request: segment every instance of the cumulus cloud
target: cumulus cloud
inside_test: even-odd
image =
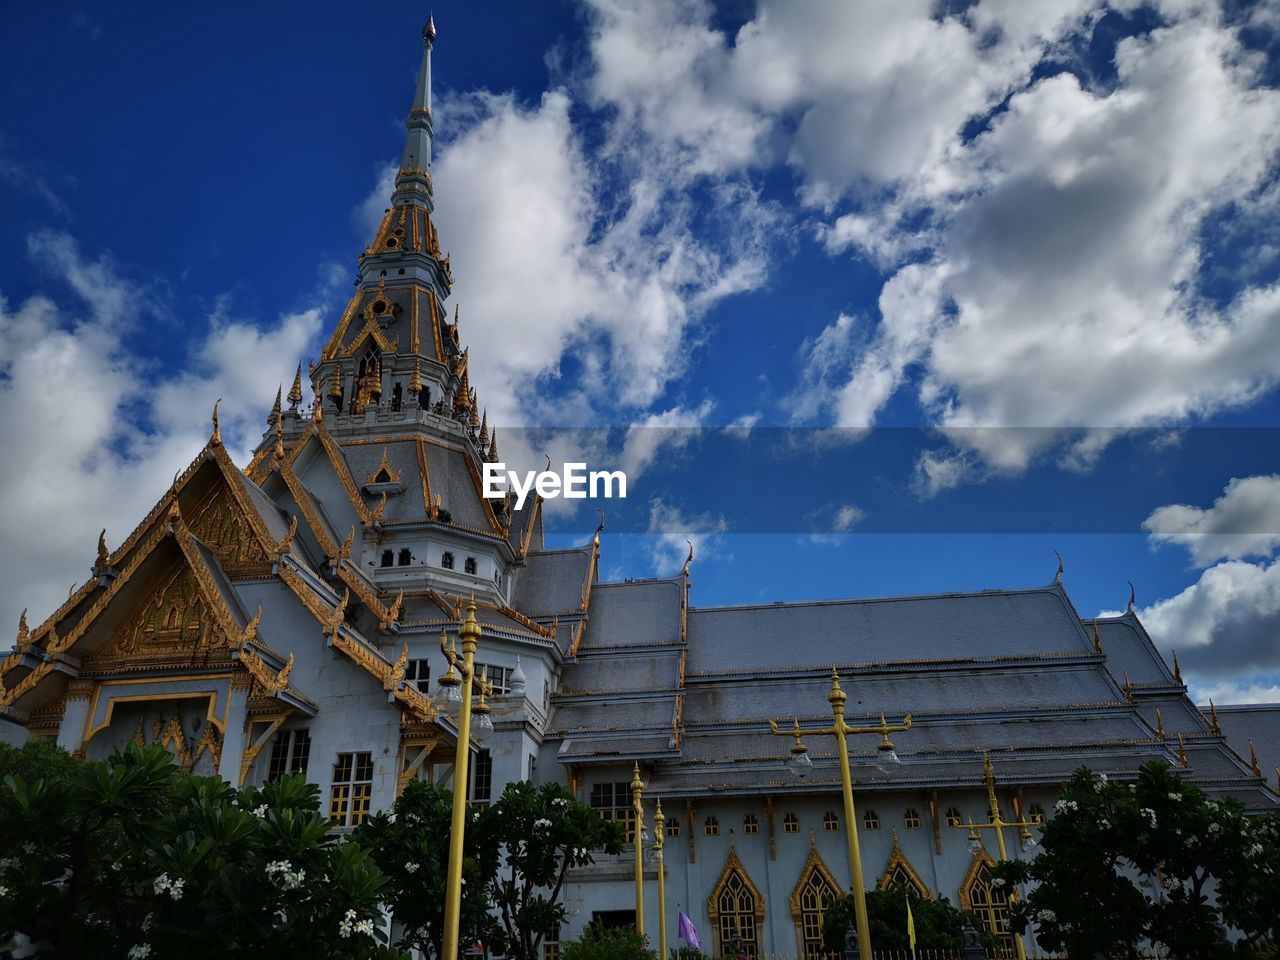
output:
[[[213,400],[223,397],[222,429],[229,448],[243,462],[257,438],[257,430],[280,380],[292,377],[294,363],[319,330],[319,311],[311,310],[285,317],[269,328],[217,315],[186,372],[171,377],[128,350],[127,336],[143,318],[165,323],[154,293],[128,277],[107,257],[88,258],[66,234],[40,233],[29,240],[30,255],[54,278],[53,293],[39,293],[12,307],[0,294],[0,400],[6,415],[0,423],[0,444],[6,452],[0,475],[6,494],[0,502],[0,524],[6,532],[6,549],[0,559],[0,623],[13,624],[24,607],[36,624],[63,600],[74,577],[77,584],[89,575],[99,529],[106,526],[108,545],[122,541],[207,440]]]
[[[1161,599],[1137,612],[1155,641],[1167,649],[1178,649],[1189,679],[1200,691],[1218,687],[1247,692],[1251,687],[1260,696],[1267,684],[1260,684],[1258,674],[1280,672],[1280,561],[1272,556],[1280,541],[1276,535],[1244,532],[1275,529],[1280,512],[1280,479],[1272,475],[1232,479],[1211,506],[1165,505],[1152,512],[1143,525],[1153,543],[1183,546],[1198,566],[1206,566],[1196,581],[1171,598]],[[1239,698],[1213,694],[1222,702]],[[1257,563],[1240,558],[1262,556]]]
[[[1207,566],[1221,559],[1239,559],[1250,556],[1269,557],[1280,544],[1280,475],[1232,478],[1220,497],[1207,509],[1184,504],[1162,506],[1151,513],[1142,525],[1155,542],[1176,544],[1186,547],[1197,566]]]
[[[479,92],[440,103],[438,127],[450,135],[438,145],[434,169],[438,224],[458,280],[452,298],[460,307],[462,338],[471,348],[471,375],[495,423],[572,426],[631,419],[654,404],[684,372],[701,336],[697,323],[707,310],[728,296],[759,287],[767,273],[768,228],[777,214],[747,183],[726,178],[705,178],[708,204],[695,204],[680,188],[673,161],[650,155],[646,144],[632,137],[612,144],[607,158],[585,144],[570,115],[575,105],[568,91],[555,88],[530,107],[507,95]],[[357,212],[367,227],[388,203],[388,175],[383,171],[373,194]],[[722,214],[733,222],[730,230],[713,221]]]
[[[707,513],[687,515],[678,506],[655,498],[650,504],[647,544],[653,568],[657,576],[669,576],[675,573],[687,558],[691,547],[696,559],[705,560],[721,555],[728,524],[722,515]]]

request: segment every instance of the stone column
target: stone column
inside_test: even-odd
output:
[[[247,702],[250,690],[247,680],[236,677],[230,685],[228,694],[230,699],[218,773],[225,780],[235,786],[240,786],[240,775],[241,763],[245,747],[247,707]]]

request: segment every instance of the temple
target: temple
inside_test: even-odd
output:
[[[391,204],[359,262],[359,284],[318,357],[278,396],[252,461],[240,468],[223,448],[215,406],[209,440],[135,530],[112,547],[102,535],[90,577],[37,626],[22,616],[14,648],[0,666],[0,732],[8,742],[47,737],[81,758],[101,758],[129,741],[164,744],[183,767],[243,785],[298,771],[318,785],[340,829],[388,806],[414,777],[450,785],[457,730],[439,695],[440,635],[457,636],[472,596],[483,635],[477,660],[494,687],[492,734],[474,749],[469,797],[484,805],[511,780],[559,781],[607,817],[632,824],[629,784],[637,764],[649,806],[660,798],[667,816],[665,859],[672,925],[677,901],[714,950],[738,936],[749,954],[821,955],[821,910],[849,881],[845,831],[858,830],[867,886],[901,882],[975,911],[1001,935],[1008,901],[990,882],[994,842],[972,852],[963,823],[987,818],[986,756],[1004,818],[1033,821],[1051,815],[1059,784],[1081,765],[1128,780],[1145,761],[1162,758],[1211,795],[1232,795],[1256,811],[1278,803],[1280,708],[1196,707],[1177,667],[1162,658],[1133,610],[1109,619],[1081,618],[1059,577],[1040,587],[939,595],[706,608],[694,605],[693,557],[669,578],[620,582],[602,580],[603,529],[578,548],[546,550],[539,499],[522,508],[481,497],[481,464],[499,459],[497,436],[469,379],[464,318],[446,306],[454,279],[433,220],[431,62],[436,28],[429,22]],[[792,741],[769,735],[768,720],[827,722],[832,667],[839,669],[851,724],[913,717],[910,731],[894,736],[902,765],[888,774],[874,766],[876,738],[851,744],[859,823],[844,822],[834,741],[812,741],[813,773],[794,780],[783,767]],[[575,872],[567,892],[568,939],[596,915],[624,923],[634,910],[631,851]],[[1026,837],[1008,830],[1012,855],[1023,855]]]

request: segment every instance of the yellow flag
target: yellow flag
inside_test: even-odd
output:
[[[916,934],[914,920],[910,904],[909,896],[906,897],[907,909],[907,934],[910,948],[914,957],[916,947]]]

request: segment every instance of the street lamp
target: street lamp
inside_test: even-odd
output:
[[[658,918],[659,928],[658,937],[659,957],[666,960],[667,956],[666,934],[665,887],[664,846],[665,836],[665,821],[660,798],[656,803],[656,811],[654,817],[654,830],[652,848],[656,857],[658,881]]]
[[[901,724],[889,725],[882,713],[879,725],[851,728],[844,719],[847,696],[840,687],[838,671],[833,666],[831,688],[828,697],[834,720],[832,727],[802,730],[797,717],[793,722],[793,729],[781,730],[775,720],[768,721],[773,735],[794,737],[786,767],[797,776],[803,778],[812,770],[813,764],[802,738],[810,736],[835,736],[841,774],[852,891],[855,904],[855,918],[860,960],[873,960],[868,925],[867,910],[857,831],[856,811],[853,799],[847,737],[855,735],[877,734],[883,738],[877,749],[875,766],[883,772],[891,772],[901,762],[888,734],[910,730],[912,717],[907,713]]]
[[[988,820],[984,823],[975,823],[971,818],[965,824],[952,824],[953,828],[969,830],[968,843],[970,851],[976,855],[984,848],[979,830],[991,829],[995,832],[1000,863],[1008,859],[1003,832],[1004,827],[1018,828],[1019,838],[1026,847],[1034,847],[1036,842],[1030,831],[1031,827],[1041,825],[1037,822],[1027,820],[1007,821],[1002,818],[995,792],[995,780],[993,768],[988,755],[984,753],[984,777],[988,800]],[[1013,934],[1014,947],[1017,960],[1026,960],[1025,950],[1021,936]],[[1017,903],[1018,893],[1015,887],[1009,897],[1011,903]]]
[[[630,785],[635,824],[633,833],[635,860],[634,874],[635,894],[635,927],[638,933],[644,934],[643,850],[644,837],[643,797],[643,784],[640,778],[638,762],[635,762],[633,772],[633,779]]]
[[[447,700],[459,702],[458,733],[454,769],[454,785],[449,856],[447,873],[442,957],[454,960],[459,953],[463,844],[467,805],[467,794],[473,686],[479,689],[481,700],[475,707],[480,719],[477,726],[483,726],[490,708],[484,701],[485,693],[492,694],[494,688],[483,679],[476,682],[474,675],[474,655],[482,632],[475,616],[476,604],[473,597],[467,606],[466,617],[459,630],[463,653],[460,658],[453,644],[442,631],[440,641],[441,650],[448,664],[448,669],[438,682],[444,688]]]

